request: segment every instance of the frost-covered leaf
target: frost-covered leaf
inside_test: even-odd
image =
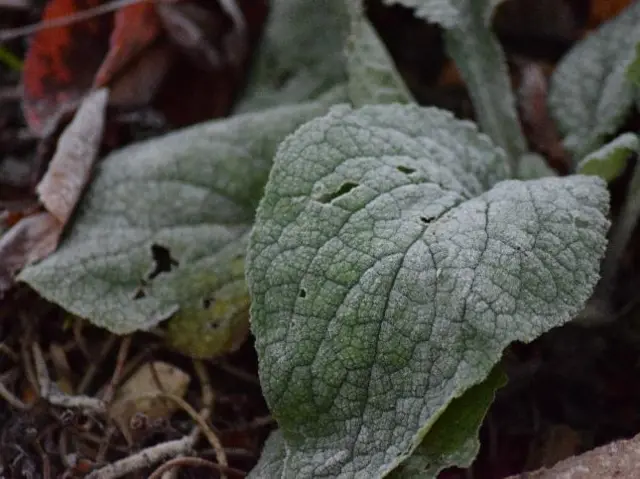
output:
[[[252,298],[251,315],[264,393],[285,438],[287,451],[282,477],[377,477],[391,471],[412,453],[454,399],[486,378],[507,345],[514,340],[529,341],[570,319],[583,305],[595,284],[606,241],[608,194],[603,181],[596,177],[579,176],[528,181],[501,181],[508,177],[504,154],[468,122],[461,122],[441,110],[411,106],[367,106],[356,111],[343,106],[303,126],[281,144],[258,212],[249,247],[247,278]]]
[[[397,4],[413,9],[416,16],[441,25],[445,29],[463,28],[469,20],[468,14],[470,5],[474,4],[478,7],[478,11],[485,24],[489,23],[494,8],[505,0],[383,0],[383,2],[390,5]]]
[[[253,75],[245,97],[236,108],[237,113],[311,100],[326,92],[337,85],[346,83],[347,79],[344,58],[344,45],[349,32],[350,21],[345,0],[324,0],[320,8],[316,2],[306,0],[273,0],[271,4],[266,30],[260,43]]]
[[[640,142],[636,134],[630,133],[624,133],[609,143],[588,155],[580,162],[577,169],[578,173],[590,175],[597,175],[609,182],[620,176],[627,166],[630,156],[634,153],[640,152]]]
[[[351,28],[346,47],[346,60],[348,76],[348,86],[350,101],[356,106],[362,106],[366,104],[378,104],[398,102],[403,103],[413,102],[411,95],[397,71],[393,60],[390,56],[381,40],[363,12],[362,0],[346,0],[350,9],[351,21]]]
[[[552,176],[557,176],[556,171],[551,168],[547,163],[544,157],[535,153],[528,153],[523,155],[518,163],[518,169],[516,172],[516,178],[523,180],[534,179]]]
[[[495,391],[506,384],[506,377],[498,365],[485,381],[470,388],[461,397],[454,399],[434,425],[420,445],[416,450],[400,467],[393,471],[390,477],[394,479],[404,479],[411,478],[422,479],[430,477],[436,477],[441,470],[453,466],[466,468],[470,466],[478,453],[480,446],[478,434],[485,415],[495,396]]]
[[[455,62],[468,88],[481,129],[490,136],[496,144],[504,149],[514,166],[526,151],[526,145],[519,123],[504,53],[490,27],[491,16],[494,9],[502,0],[383,0],[389,4],[400,4],[414,9],[417,16],[439,24],[445,28],[445,38],[448,52]]]
[[[637,86],[635,87],[640,87],[640,41],[636,45],[635,56],[633,61],[632,61],[627,69],[627,77]]]
[[[635,48],[640,39],[640,2],[634,2],[617,17],[603,25],[599,29],[577,45],[564,57],[552,75],[549,99],[550,110],[564,136],[564,146],[572,153],[575,163],[604,143],[609,135],[615,134],[624,121],[634,104],[634,86],[627,77],[626,70],[635,57]]]
[[[232,318],[244,319],[236,314],[247,309],[243,262],[247,236],[278,143],[300,124],[327,111],[324,103],[315,102],[265,111],[202,124],[114,152],[98,166],[96,177],[81,205],[70,232],[58,251],[42,262],[24,270],[19,279],[28,283],[43,296],[75,314],[119,334],[149,328],[183,308],[176,320],[182,322],[181,334],[190,334],[188,321],[194,321],[190,327],[202,334],[192,334],[201,344],[187,344],[179,339],[169,339],[188,353],[212,355],[221,352],[217,346],[233,345]],[[211,311],[197,314],[199,308]]]
[[[269,479],[281,477],[284,466],[286,451],[284,439],[280,430],[275,430],[269,437],[265,443],[259,461],[249,475],[248,479]]]

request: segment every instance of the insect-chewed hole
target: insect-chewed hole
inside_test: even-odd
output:
[[[401,165],[400,165],[396,167],[398,171],[407,175],[409,175],[415,172],[416,170],[412,168]]]
[[[334,192],[325,194],[319,197],[318,200],[323,203],[328,203],[348,193],[359,185],[358,183],[348,181],[345,182],[336,190]]]
[[[153,263],[153,268],[147,276],[149,280],[153,279],[162,273],[170,272],[173,268],[179,266],[179,262],[171,256],[171,253],[169,249],[163,246],[155,243],[151,245],[151,252],[154,264]]]

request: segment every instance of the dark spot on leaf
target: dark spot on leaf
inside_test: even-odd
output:
[[[211,321],[213,322],[208,323],[209,328],[214,330],[219,328],[220,327],[220,323],[216,321]]]
[[[329,193],[321,196],[318,200],[323,203],[328,203],[348,193],[359,185],[358,183],[348,181],[342,184],[337,190],[332,193]]]
[[[303,288],[302,287],[299,291],[299,297],[301,298],[305,298],[307,293],[306,294],[306,290]]]
[[[134,300],[141,299],[147,296],[143,288],[141,286],[137,288],[133,296],[133,298]]]
[[[169,249],[163,246],[156,244],[151,244],[151,251],[154,263],[154,268],[147,276],[148,279],[153,279],[160,274],[169,272],[175,267],[179,266],[179,262],[172,257]]]
[[[212,298],[206,297],[207,298],[203,298],[201,304],[203,309],[209,309],[212,305],[214,301]]]
[[[409,175],[415,172],[416,171],[415,169],[400,165],[401,166],[397,166],[397,170],[404,174]]]
[[[429,224],[433,219],[434,218],[429,218],[422,216],[421,215],[420,220],[421,222],[425,224]]]

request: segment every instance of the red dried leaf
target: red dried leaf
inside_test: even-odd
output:
[[[122,73],[128,64],[143,53],[162,33],[162,26],[153,4],[149,1],[124,7],[115,13],[114,28],[111,34],[109,51],[96,74],[94,86],[99,87],[108,85],[118,74]]]
[[[69,26],[42,31],[37,35],[25,61],[24,90],[24,108],[29,126],[42,137],[51,131],[63,112],[73,109],[78,101],[91,86],[109,86],[111,91],[110,104],[126,108],[138,107],[150,104],[158,92],[158,98],[152,103],[177,127],[228,114],[237,93],[242,88],[251,50],[262,28],[268,9],[267,0],[226,0],[208,1],[162,0],[161,5],[148,1],[122,8],[114,15],[98,17]],[[101,0],[50,0],[43,19],[50,20],[101,4]],[[160,18],[158,7],[162,10],[163,22]]]
[[[45,136],[52,131],[61,115],[75,106],[77,102],[93,84],[95,73],[108,49],[109,33],[112,27],[112,17],[104,15],[62,27],[41,30],[34,35],[24,61],[23,78],[23,108],[28,125],[38,136]],[[102,0],[50,0],[44,12],[42,20],[48,21],[101,5]]]

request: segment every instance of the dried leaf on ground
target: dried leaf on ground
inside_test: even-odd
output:
[[[111,16],[98,16],[91,19],[62,27],[43,29],[33,36],[24,61],[23,76],[23,107],[27,123],[34,133],[44,137],[51,132],[62,114],[75,106],[77,102],[91,86],[96,72],[108,47],[109,33],[111,29]],[[61,18],[100,5],[102,0],[51,0],[45,8],[42,19],[43,22]]]
[[[98,152],[103,134],[108,94],[108,89],[100,89],[89,95],[83,102],[73,120],[66,128],[59,140],[56,151],[47,171],[37,188],[37,192],[41,201],[47,210],[64,226],[68,221],[77,203],[89,180]]]
[[[88,96],[83,102],[74,119],[68,126],[60,137],[56,152],[47,172],[37,187],[40,199],[47,211],[35,215],[23,217],[5,234],[0,238],[0,296],[13,285],[16,273],[25,266],[45,258],[56,249],[61,235],[89,179],[102,137],[104,122],[104,115],[108,94],[107,89],[101,89]]]
[[[16,273],[26,265],[45,257],[55,250],[61,233],[61,226],[57,219],[47,211],[39,214],[27,217],[22,219],[0,238],[0,297],[13,285]]]
[[[167,393],[180,397],[184,396],[190,382],[190,377],[186,372],[171,364],[159,361],[143,364],[118,390],[110,410],[110,414],[125,434],[132,434],[131,422],[135,415],[141,414],[149,421],[168,418],[180,407],[174,402],[157,395],[162,392]]]
[[[110,103],[126,109],[150,104],[158,108],[177,127],[224,115],[228,112],[243,82],[251,48],[257,39],[268,10],[267,1],[211,2],[202,7],[186,0],[178,0],[162,3],[144,2],[124,7],[114,13],[62,27],[42,30],[35,34],[33,43],[27,54],[24,71],[24,112],[30,128],[42,137],[51,131],[63,113],[73,109],[78,101],[91,87],[109,86],[112,92]],[[101,4],[100,0],[50,0],[45,12],[44,20],[64,17]],[[212,63],[213,56],[221,61]]]

